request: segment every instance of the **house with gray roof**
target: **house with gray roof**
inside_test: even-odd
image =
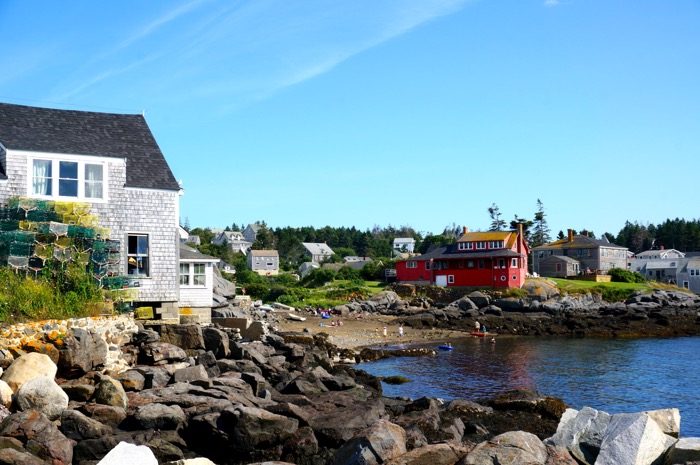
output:
[[[566,278],[580,275],[580,262],[568,256],[552,255],[541,260],[539,264],[540,274],[543,276],[559,278]]]
[[[700,294],[700,257],[682,258],[676,277],[677,279],[677,285],[686,289],[688,289],[697,294]]]
[[[106,113],[64,110],[0,103],[0,204],[6,204],[10,198],[17,197],[53,201],[79,202],[89,205],[91,213],[98,218],[99,226],[108,231],[110,239],[119,241],[121,256],[119,272],[137,285],[137,303],[154,307],[155,314],[174,318],[178,316],[179,282],[179,196],[181,190],[143,115]]]
[[[252,244],[256,241],[258,232],[263,225],[259,223],[252,223],[247,225],[245,229],[242,232],[244,239]]]
[[[222,231],[216,235],[212,241],[213,244],[218,245],[227,245],[232,251],[246,255],[253,245],[253,241],[246,240],[242,232],[238,231]]]
[[[543,260],[550,256],[564,256],[572,258],[578,261],[582,272],[606,272],[614,268],[627,269],[627,248],[611,243],[606,239],[595,239],[585,235],[576,235],[569,228],[567,237],[532,249],[533,271],[542,276],[546,276],[540,266]]]
[[[193,248],[181,243],[179,247],[179,305],[181,314],[195,316],[198,323],[211,323],[211,310],[213,303],[214,277],[214,267],[220,262],[218,258],[203,254]]]
[[[306,251],[306,255],[310,257],[311,262],[321,263],[331,257],[334,253],[332,249],[325,243],[307,243],[302,243]]]
[[[247,260],[249,268],[260,275],[267,276],[275,276],[279,274],[279,255],[277,250],[251,250],[247,256]]]
[[[411,237],[398,237],[394,238],[392,247],[394,251],[401,253],[413,253],[415,246],[415,239]]]

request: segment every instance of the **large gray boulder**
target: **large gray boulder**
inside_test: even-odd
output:
[[[125,391],[120,382],[108,376],[103,376],[99,383],[98,383],[93,396],[93,400],[98,404],[106,405],[126,409],[128,405],[128,399]]]
[[[700,438],[681,438],[668,450],[665,461],[665,465],[682,464],[689,462],[700,462]]]
[[[414,449],[406,453],[387,462],[387,465],[453,465],[460,461],[466,454],[466,449],[460,445],[444,443],[432,444]]]
[[[680,431],[680,424],[681,418],[679,409],[675,408],[669,408],[642,412],[655,421],[664,433],[673,437],[678,438]]]
[[[535,465],[544,465],[548,457],[546,447],[538,437],[531,433],[520,431],[514,431],[501,434],[488,441],[483,442],[477,445],[472,451],[468,453],[464,461],[465,465],[518,465],[522,464]]]
[[[12,402],[12,398],[14,394],[12,390],[8,384],[4,381],[0,380],[0,405],[10,409]]]
[[[384,463],[394,458],[406,453],[406,431],[400,426],[392,423],[387,420],[380,420],[343,445],[336,453],[333,460],[334,465],[353,465],[359,463],[370,465]]]
[[[600,450],[611,416],[605,412],[596,410],[589,407],[585,407],[579,411],[567,409],[562,416],[555,435],[549,438],[545,442],[554,446],[566,448],[570,451],[571,455],[582,463],[590,465],[594,464]]]
[[[61,432],[67,437],[74,440],[78,440],[99,438],[112,433],[112,429],[96,420],[88,417],[79,411],[73,410],[64,410],[61,415],[60,428]]]
[[[218,271],[214,273],[214,281],[213,279],[214,287],[213,292],[217,295],[229,299],[235,297],[236,293],[236,286],[232,283],[219,275]]]
[[[186,418],[184,413],[181,407],[177,405],[170,406],[157,403],[153,403],[138,407],[134,415],[135,420],[141,429],[148,430],[156,429],[159,430],[165,430],[176,429],[185,422]]]
[[[149,447],[136,445],[125,442],[121,442],[115,446],[97,465],[123,465],[127,464],[140,465],[158,465],[158,461]]]
[[[265,448],[282,442],[291,435],[298,429],[298,420],[275,414],[259,408],[242,406],[236,408],[237,421],[233,431],[233,434],[240,446],[247,451]]]
[[[63,347],[60,350],[58,367],[62,376],[70,378],[80,376],[88,372],[99,368],[105,365],[107,358],[108,348],[107,344],[99,335],[81,328],[72,328],[69,335],[65,338]]]
[[[0,448],[0,465],[46,465],[45,461],[23,450],[17,450],[9,448]]]
[[[223,331],[216,328],[207,327],[201,328],[206,350],[213,352],[217,358],[225,358],[229,356],[230,352],[229,336]]]
[[[74,442],[63,435],[58,429],[47,417],[37,410],[28,410],[10,415],[0,423],[0,435],[16,439],[23,443],[28,450],[34,455],[53,465],[68,465],[72,464]]]
[[[177,325],[162,325],[158,327],[161,342],[169,343],[186,350],[197,349],[204,349],[205,345],[202,333],[201,326],[197,324],[181,324]]]
[[[34,352],[23,355],[14,361],[3,374],[1,379],[7,383],[13,392],[17,392],[24,383],[34,378],[38,377],[55,378],[57,371],[57,366],[47,355]]]
[[[147,365],[165,365],[170,363],[183,361],[188,359],[186,352],[181,348],[173,344],[165,342],[152,342],[145,345],[144,346],[141,352],[141,357]]]
[[[612,416],[605,434],[595,465],[651,465],[657,461],[676,440],[669,436],[665,435],[657,423],[644,413],[634,413],[630,414],[617,414]]]
[[[38,377],[25,382],[18,391],[16,397],[16,402],[19,410],[21,411],[33,409],[38,410],[51,420],[59,418],[64,409],[68,409],[69,397],[53,379],[42,377]]]
[[[486,294],[482,292],[478,291],[472,291],[467,297],[476,305],[481,308],[488,306],[491,302],[491,297]]]

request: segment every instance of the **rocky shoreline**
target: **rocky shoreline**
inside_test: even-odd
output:
[[[640,293],[635,294],[623,302],[606,302],[598,294],[561,295],[556,286],[541,282],[527,284],[523,289],[528,294],[523,297],[505,297],[474,291],[453,301],[445,302],[444,296],[433,298],[416,295],[416,288],[409,285],[396,286],[395,291],[385,291],[366,301],[349,303],[335,307],[335,312],[345,317],[365,313],[395,317],[397,321],[413,328],[446,328],[468,332],[472,330],[476,321],[486,325],[489,330],[502,334],[530,336],[617,337],[667,337],[700,335],[700,296],[683,292],[658,290],[648,294]]]
[[[100,322],[43,325],[28,344],[2,348],[0,366],[4,369],[0,389],[0,464],[90,465],[99,463],[240,464],[280,461],[302,465],[389,464],[393,465],[512,464],[595,464],[649,463],[666,460],[669,465],[700,459],[700,439],[677,439],[681,419],[676,409],[626,415],[610,415],[590,409],[568,410],[560,400],[526,391],[509,392],[492,399],[475,400],[401,399],[383,397],[381,380],[346,364],[354,354],[331,345],[325,336],[300,333],[270,333],[259,341],[240,341],[237,332],[211,326],[189,325],[155,325],[145,328],[124,317]],[[27,334],[27,328],[8,335]]]

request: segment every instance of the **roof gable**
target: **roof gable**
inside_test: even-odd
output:
[[[127,160],[126,187],[174,190],[179,190],[180,188],[143,116],[139,115],[105,113],[52,109],[0,103],[0,142],[9,150],[13,150],[106,157],[123,159]]]
[[[457,240],[457,242],[491,241],[502,240],[506,243],[510,238],[510,237],[517,234],[516,232],[512,231],[487,231],[485,232],[467,232],[463,234]]]
[[[302,244],[307,250],[311,255],[333,255],[334,253],[330,247],[325,243],[307,243],[303,242]]]

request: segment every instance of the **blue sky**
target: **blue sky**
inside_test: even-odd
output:
[[[0,101],[49,107],[144,114],[175,174],[185,187],[180,209],[192,226],[214,226],[265,220],[271,226],[336,226],[411,225],[421,232],[438,232],[452,222],[476,229],[489,227],[488,207],[496,202],[507,221],[515,215],[531,218],[541,198],[553,231],[570,228],[617,233],[626,220],[657,223],[669,217],[700,218],[695,197],[700,167],[700,3],[695,0],[664,2],[645,0],[533,0],[269,1],[180,1],[58,2],[24,0],[0,2],[1,57]]]

